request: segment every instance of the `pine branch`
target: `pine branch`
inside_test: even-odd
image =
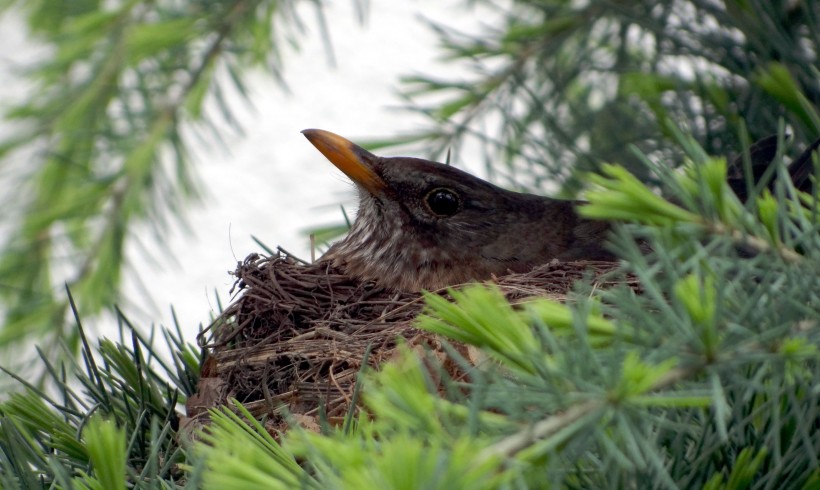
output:
[[[37,335],[67,336],[69,346],[77,346],[77,339],[64,329],[68,304],[58,299],[54,282],[66,282],[76,291],[81,310],[91,316],[120,300],[118,291],[130,229],[137,223],[150,223],[162,235],[169,223],[181,222],[180,206],[198,194],[190,177],[187,144],[180,135],[182,128],[211,123],[207,109],[211,96],[221,100],[226,78],[240,94],[244,94],[243,76],[259,65],[280,69],[278,41],[288,30],[272,30],[280,15],[294,15],[292,8],[279,2],[235,0],[201,10],[196,2],[183,2],[170,7],[144,1],[95,5],[61,14],[38,4],[29,4],[31,27],[46,43],[54,44],[54,54],[30,75],[40,83],[37,93],[8,112],[7,118],[21,120],[20,133],[5,141],[0,156],[9,161],[28,146],[41,145],[46,149],[25,163],[31,176],[27,184],[9,183],[15,191],[6,197],[19,211],[17,216],[8,215],[10,232],[0,252],[0,283],[13,286],[0,290],[5,313],[0,346]],[[170,179],[164,170],[169,147],[177,173]],[[222,105],[224,119],[231,121],[230,107]],[[52,278],[52,271],[67,269],[66,275]],[[58,251],[70,258],[70,262],[58,256]]]

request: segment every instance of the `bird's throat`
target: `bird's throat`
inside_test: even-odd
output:
[[[323,255],[322,259],[341,269],[347,274],[365,281],[372,281],[383,287],[399,291],[415,292],[424,289],[430,290],[467,281],[469,278],[466,269],[460,268],[457,260],[440,247],[426,247],[414,236],[408,236],[408,228],[403,226],[398,216],[391,217],[386,214],[373,202],[361,205],[355,221],[346,237],[335,244]]]

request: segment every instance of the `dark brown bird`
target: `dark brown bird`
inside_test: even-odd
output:
[[[614,256],[602,246],[610,224],[580,218],[575,210],[584,202],[559,200],[505,190],[450,166],[421,159],[404,157],[382,158],[333,133],[315,129],[302,131],[310,142],[355,183],[360,195],[358,214],[347,237],[333,245],[321,259],[362,280],[371,280],[385,287],[403,291],[430,290],[511,272],[524,272],[552,260],[613,260]],[[777,136],[758,141],[748,151],[751,161],[750,181],[755,184],[763,177],[777,152]],[[812,156],[820,146],[819,138],[789,166],[788,171],[796,187],[808,193],[812,188]],[[731,163],[728,183],[744,202],[748,197],[746,178],[743,174],[742,155]]]
[[[604,222],[586,220],[578,216],[576,209],[580,202],[559,200],[505,190],[451,166],[416,158],[403,157],[387,158],[379,157],[335,134],[317,129],[309,129],[302,132],[316,148],[355,183],[359,193],[359,209],[351,230],[345,238],[331,246],[321,259],[362,280],[371,280],[382,286],[402,291],[430,290],[512,272],[524,272],[552,260],[611,260],[615,257],[602,246],[610,225]]]

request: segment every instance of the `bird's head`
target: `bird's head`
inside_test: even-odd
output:
[[[355,221],[348,236],[329,250],[325,257],[351,274],[399,289],[408,290],[437,287],[471,279],[484,279],[495,273],[519,269],[524,262],[531,267],[535,256],[543,253],[543,240],[528,240],[531,233],[544,231],[531,225],[543,219],[547,200],[541,197],[507,191],[451,166],[416,158],[400,157],[379,157],[342,137],[324,130],[309,129],[302,132],[320,152],[355,183],[359,194],[359,207]]]

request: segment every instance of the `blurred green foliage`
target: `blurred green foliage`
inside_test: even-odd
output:
[[[121,296],[120,287],[127,264],[125,253],[127,244],[140,246],[145,240],[161,240],[171,227],[184,227],[183,211],[200,193],[189,150],[202,138],[219,142],[226,126],[239,131],[229,99],[230,94],[246,96],[245,78],[252,69],[264,69],[278,79],[282,76],[281,44],[297,42],[302,24],[296,10],[297,1],[247,1],[243,0],[162,2],[132,0],[107,2],[85,0],[20,2],[4,0],[1,5],[27,17],[29,33],[47,49],[43,58],[29,66],[27,75],[35,87],[4,114],[12,132],[0,145],[0,165],[4,169],[3,188],[11,191],[2,196],[2,224],[9,233],[0,240],[0,313],[4,314],[0,335],[0,350],[33,339],[46,339],[41,348],[59,354],[58,339],[65,338],[74,352],[79,340],[72,328],[62,285],[64,281],[76,294],[79,310],[93,316],[117,303],[127,306],[130,299]]]
[[[385,138],[378,146],[411,144],[437,159],[453,148],[458,162],[460,149],[467,145],[481,144],[487,170],[497,180],[528,190],[548,189],[556,179],[564,184],[563,194],[571,197],[579,189],[581,173],[599,170],[603,162],[618,163],[643,179],[652,178],[633,150],[671,165],[679,165],[683,159],[668,128],[668,121],[690,133],[709,155],[730,156],[740,153],[746,144],[740,138],[741,128],[747,127],[751,142],[777,132],[782,118],[799,151],[813,141],[820,132],[816,108],[820,102],[820,8],[814,0],[752,0],[716,2],[699,0],[615,1],[514,0],[508,5],[479,0],[468,3],[485,21],[479,33],[465,34],[441,25],[432,26],[439,32],[443,59],[470,70],[469,77],[448,78],[447,74],[405,76],[403,93],[411,109],[426,115],[430,126],[404,138]]]

